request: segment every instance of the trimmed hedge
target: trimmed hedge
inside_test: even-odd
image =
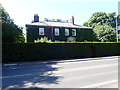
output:
[[[120,55],[120,43],[23,43],[17,44],[19,43],[14,44],[10,43],[2,44],[2,58],[3,63],[6,62],[11,62],[28,61],[38,61],[43,60],[60,59],[68,59],[79,58],[94,57],[107,56]]]

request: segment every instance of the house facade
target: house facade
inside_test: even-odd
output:
[[[40,21],[35,19],[37,18],[34,16],[35,23],[34,21],[30,24],[26,24],[27,30],[27,42],[34,42],[35,39],[36,41],[39,37],[39,39],[43,37],[48,37],[49,40],[56,41],[86,41],[84,40],[88,41],[92,41],[93,39],[93,31],[91,27],[86,27],[79,25],[74,24],[74,17],[72,17],[72,18],[69,23],[68,20],[54,19],[50,19],[52,20],[45,18],[45,21]],[[37,16],[38,18],[38,15]]]

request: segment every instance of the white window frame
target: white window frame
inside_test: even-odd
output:
[[[72,29],[72,36],[76,36],[76,29]]]
[[[55,33],[54,31],[55,36],[59,36],[60,34],[59,28],[56,28],[54,29]]]
[[[39,35],[45,35],[44,28],[39,28]]]
[[[65,29],[65,36],[69,36],[69,29]]]

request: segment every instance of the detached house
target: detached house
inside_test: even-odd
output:
[[[36,41],[39,37],[39,39],[43,37],[49,37],[47,38],[53,41],[86,41],[84,40],[88,41],[92,41],[93,39],[93,31],[91,27],[87,27],[75,24],[74,23],[74,19],[73,15],[72,18],[69,23],[68,20],[54,19],[47,19],[46,17],[44,21],[39,21],[39,17],[37,13],[35,16],[34,14],[34,22],[33,20],[31,24],[26,24],[27,30],[27,41],[30,42],[34,42],[35,39]]]

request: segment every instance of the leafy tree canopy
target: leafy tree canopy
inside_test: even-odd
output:
[[[115,32],[114,28],[111,27],[107,25],[99,25],[97,26],[93,29],[96,36],[97,40],[104,42],[110,42],[113,41],[111,42],[115,41],[116,35],[115,37]]]
[[[113,28],[115,28],[116,24],[115,19],[116,21],[116,13],[115,12],[113,13],[108,13],[108,14],[104,12],[96,12],[95,14],[94,12],[90,19],[86,22],[85,21],[84,26],[93,27],[93,28],[98,25],[104,25],[105,24],[111,26]]]
[[[13,20],[11,19],[9,15],[5,10],[1,4],[0,3],[0,8],[1,14],[0,19],[0,23],[2,23],[2,38],[3,44],[5,42],[9,42],[20,43],[25,41],[25,39],[22,33],[22,31],[19,27],[18,29],[18,26],[14,24]]]

